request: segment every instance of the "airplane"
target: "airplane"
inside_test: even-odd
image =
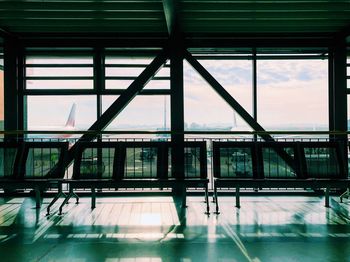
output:
[[[76,105],[77,104],[73,103],[70,110],[66,123],[64,126],[38,126],[35,131],[39,131],[43,130],[48,131],[71,131],[75,130],[76,118]],[[49,139],[47,140],[54,139],[68,139],[70,138],[74,135],[72,134],[31,134],[27,136],[29,137],[28,138],[35,140],[42,139]]]
[[[49,149],[47,150],[43,149],[38,151],[32,151],[28,154],[26,169],[26,175],[31,177],[36,176],[42,176],[48,173],[55,164],[58,158],[59,150],[53,150]],[[26,137],[31,141],[49,142],[52,141],[68,141],[70,148],[76,140],[75,138],[72,138],[73,134],[30,134]],[[71,131],[75,129],[76,105],[74,102],[70,110],[68,118],[64,126],[43,126],[37,127],[37,130],[54,131]]]

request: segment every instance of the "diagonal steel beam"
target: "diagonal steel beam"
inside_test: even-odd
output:
[[[185,51],[185,58],[191,65],[212,87],[238,114],[256,131],[264,132],[266,130],[256,121],[255,121],[253,117],[238,103],[225,89],[193,56],[187,51]],[[274,141],[273,137],[267,134],[261,134],[260,136],[267,141]]]
[[[204,78],[221,97],[241,116],[255,131],[265,132],[265,130],[246,110],[228,93],[225,89],[196,59],[185,49],[185,58],[198,73]],[[277,152],[280,156],[290,167],[294,169],[293,160],[285,151],[278,150]],[[266,141],[274,141],[274,139],[271,135],[267,134],[258,134]]]
[[[66,167],[73,160],[75,151],[79,142],[86,141],[90,141],[94,139],[98,135],[94,132],[102,130],[121,113],[124,108],[129,104],[136,95],[138,95],[143,88],[161,68],[164,65],[168,58],[168,48],[164,48],[161,52],[144,70],[130,85],[112,104],[91,126],[88,130],[93,132],[85,134],[69,149],[66,161]]]

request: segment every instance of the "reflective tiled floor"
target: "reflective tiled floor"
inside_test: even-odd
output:
[[[325,208],[323,197],[279,196],[244,196],[241,200],[241,209],[234,208],[234,197],[220,196],[221,214],[204,215],[205,205],[202,197],[189,197],[186,212],[179,210],[172,197],[134,197],[98,197],[96,209],[90,210],[90,199],[86,197],[81,198],[81,203],[77,205],[72,201],[65,207],[63,215],[59,217],[56,204],[50,216],[46,216],[46,207],[50,199],[45,199],[41,210],[34,209],[34,201],[30,198],[0,198],[0,261],[104,261],[108,262],[117,261],[129,262],[134,261],[153,261],[157,262],[170,261],[255,261],[350,261],[350,201],[340,204],[338,198],[333,197],[331,201],[332,208]],[[210,207],[214,212],[214,206],[212,202]]]

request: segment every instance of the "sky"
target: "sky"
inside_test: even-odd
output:
[[[267,129],[274,130],[289,128],[290,130],[298,129],[302,126],[326,127],[328,123],[328,64],[327,60],[258,60],[257,66],[258,86],[258,122]],[[239,127],[243,128],[246,124],[225,102],[202,78],[185,60],[184,65],[184,83],[185,121],[189,127],[193,123],[210,126],[218,125],[223,126],[232,126],[236,116]],[[30,129],[38,129],[42,126],[63,126],[73,103],[77,103],[77,128],[86,128],[96,120],[96,96],[50,96],[43,97],[33,96],[28,98],[28,123]],[[159,96],[137,96],[110,125],[107,129],[112,130],[119,128],[130,129],[136,126],[143,129],[163,128],[164,124],[164,113],[166,117],[166,125],[169,129],[170,121],[170,104],[169,97]],[[246,60],[200,60],[200,62],[237,101],[250,113],[252,113],[252,61]],[[88,80],[80,81],[43,81],[39,84],[30,79],[27,84],[30,88],[45,88],[46,86],[66,88],[92,87],[92,81]],[[36,74],[45,75],[69,75],[92,76],[93,72],[90,68],[80,68],[76,70],[55,68],[47,70],[30,68],[26,75]],[[137,76],[141,70],[114,68],[106,68],[106,76]],[[169,81],[151,80],[145,88],[169,88]],[[130,81],[107,80],[106,88],[127,87]],[[102,107],[104,111],[117,97],[113,96],[104,96]],[[164,68],[158,72],[157,76],[169,76],[169,68]],[[132,63],[149,63],[148,59],[144,61],[137,60],[128,60]],[[44,61],[32,60],[31,62],[41,63]],[[110,60],[108,63],[121,62]],[[92,63],[89,59],[85,63]]]

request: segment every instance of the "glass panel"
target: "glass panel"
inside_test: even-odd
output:
[[[184,64],[184,110],[185,130],[218,131],[250,131],[251,129],[238,115],[212,88],[186,61]],[[244,96],[250,92],[244,92]]]
[[[188,178],[200,178],[200,148],[197,148],[193,147],[191,148],[185,148],[184,157],[185,157],[184,161],[185,167],[185,177]]]
[[[30,68],[26,68],[26,76],[29,77],[48,77],[46,76],[55,77],[63,77],[68,76],[66,77],[75,76],[80,77],[89,76],[93,77],[93,68],[84,68],[64,67],[57,67],[51,68],[37,67],[39,68],[32,67],[28,67]]]
[[[114,148],[87,148],[83,150],[80,168],[80,174],[81,178],[101,178],[108,179],[112,178],[113,174],[114,156],[115,152]]]
[[[127,65],[141,65],[144,67],[151,63],[154,58],[155,57],[147,57],[149,58],[133,56],[127,57],[110,56],[106,56],[105,60],[105,64],[108,65],[120,65],[118,66]]]
[[[143,88],[146,89],[170,89],[170,80],[152,80],[147,83],[147,85]]]
[[[339,163],[336,154],[336,149],[334,148],[320,147],[322,148],[314,148],[304,148],[304,152],[305,154],[307,171],[308,177],[314,178],[335,177],[340,176]]]
[[[144,69],[145,68],[141,67],[125,68],[115,67],[106,67],[105,72],[106,77],[114,76],[115,77],[135,77],[135,78],[140,75],[140,74]]]
[[[196,147],[185,147],[184,156],[184,161],[185,167],[184,165],[185,177],[188,178],[199,178],[201,177],[201,173],[200,164],[201,164],[200,159],[200,148]],[[172,173],[171,156],[171,148],[169,148],[168,153],[168,176],[170,177],[174,177],[174,174]]]
[[[27,130],[49,130],[57,131],[84,130],[88,129],[97,118],[96,105],[96,96],[91,95],[89,96],[27,96]],[[29,136],[33,137],[34,135]]]
[[[6,148],[0,147],[0,177],[8,177],[13,176],[14,170],[14,164],[16,156],[17,150],[16,148]]]
[[[88,64],[92,65],[93,63],[93,58],[91,57],[85,57],[75,56],[73,57],[55,56],[46,55],[48,56],[38,55],[33,56],[29,55],[27,56],[26,57],[26,64],[34,65],[37,64],[49,64],[47,65],[54,64],[64,65],[75,64]]]
[[[279,156],[278,151],[283,151],[289,155],[294,161],[294,149],[292,148],[278,148],[264,147],[262,150],[263,163],[264,173],[265,178],[296,178],[296,173],[286,162],[286,161],[282,159],[280,155]]]
[[[26,88],[29,89],[93,89],[93,62],[92,58],[86,57],[78,57],[74,58],[70,57],[32,56],[26,57],[26,65],[28,65],[26,69],[26,77],[31,78],[26,80]],[[41,77],[58,78],[70,77],[83,78],[89,77],[92,79],[66,79],[68,80],[60,79],[55,80],[45,79],[34,79]]]
[[[109,80],[107,79],[105,85],[106,83],[106,89],[125,89],[129,87],[134,80]],[[147,85],[142,89],[170,89],[170,81],[168,80],[152,80],[147,83]]]
[[[251,148],[220,148],[220,173],[221,177],[248,177],[252,178],[253,176],[252,156],[252,152]]]
[[[62,79],[56,80],[38,80],[32,79],[26,81],[27,87],[27,89],[93,89],[93,81],[91,80],[60,80]]]
[[[134,80],[110,80],[106,79],[105,86],[106,84],[106,89],[124,89],[128,88],[133,81]]]
[[[25,177],[45,177],[59,161],[60,152],[61,150],[57,148],[30,148],[28,154],[26,162],[25,171]]]
[[[258,122],[267,130],[300,130],[304,131],[321,130],[328,130],[328,60],[257,60],[258,94]]]
[[[133,81],[139,76],[148,65],[152,62],[153,58],[145,59],[146,58],[129,57],[131,58],[106,57],[106,64],[105,68],[106,80],[106,89],[124,89],[128,88]],[[168,79],[170,76],[170,68],[168,64],[166,66],[162,67],[153,78],[152,80],[147,83],[144,89],[170,89],[170,80]],[[114,79],[119,77],[127,79]]]
[[[157,178],[157,155],[158,149],[154,147],[134,147],[132,148],[126,148],[126,158],[124,174],[124,178],[128,179],[147,178]]]
[[[107,128],[107,130],[170,130],[170,102],[168,96],[136,96],[130,103],[109,125]],[[103,96],[102,105],[103,113],[119,96]]]
[[[251,115],[253,111],[252,98],[252,60],[200,60],[200,62],[209,72],[231,95],[234,99],[235,98]]]

